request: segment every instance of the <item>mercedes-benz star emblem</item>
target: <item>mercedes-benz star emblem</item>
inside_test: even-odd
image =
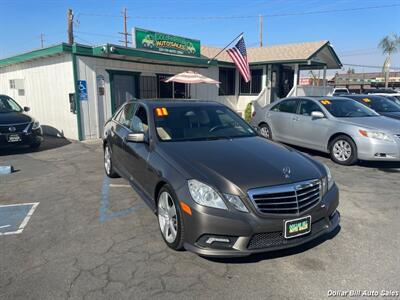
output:
[[[290,167],[284,167],[282,171],[285,178],[289,178],[291,173],[291,171]]]
[[[16,130],[16,128],[12,126],[13,127],[9,127],[9,131],[11,132],[15,132]]]

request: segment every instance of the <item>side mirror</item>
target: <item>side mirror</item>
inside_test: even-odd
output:
[[[132,133],[128,134],[126,138],[126,142],[143,143],[145,142],[145,134],[142,132],[138,133]]]
[[[311,113],[311,117],[314,119],[320,119],[325,118],[325,116],[322,112],[318,111],[312,111]]]
[[[24,112],[29,112],[30,111],[30,107],[26,107],[26,106],[23,108]]]

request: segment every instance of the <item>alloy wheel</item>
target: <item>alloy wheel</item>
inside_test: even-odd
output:
[[[260,128],[260,131],[261,135],[268,139],[270,139],[270,131],[268,127],[264,126]]]
[[[352,150],[351,146],[347,141],[343,140],[337,140],[333,146],[333,154],[335,158],[339,161],[343,162],[348,160],[350,159],[352,154]]]
[[[169,243],[173,243],[177,236],[178,225],[177,222],[177,213],[175,205],[173,200],[171,196],[167,191],[163,191],[160,195],[158,202],[158,217],[160,229],[165,239]]]

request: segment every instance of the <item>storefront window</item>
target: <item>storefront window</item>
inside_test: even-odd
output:
[[[235,95],[235,69],[233,68],[219,68],[219,81],[221,82],[219,86],[219,95]]]
[[[140,76],[140,94],[141,98],[148,99],[157,98],[157,77],[153,76]]]
[[[187,84],[182,83],[172,82],[166,83],[165,80],[166,79],[172,76],[173,75],[159,74],[158,77],[158,98],[177,98],[181,99],[185,98],[189,98],[189,89]]]
[[[261,92],[262,86],[262,78],[263,70],[261,69],[255,69],[251,70],[251,80],[247,83],[246,83],[241,76],[240,80],[240,94],[258,94]]]

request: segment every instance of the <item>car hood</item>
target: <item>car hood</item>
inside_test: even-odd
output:
[[[0,125],[16,124],[21,123],[25,123],[32,122],[32,118],[29,116],[25,114],[16,112],[12,112],[10,113],[0,113]]]
[[[161,143],[161,147],[168,160],[188,179],[196,179],[217,187],[221,191],[227,193],[236,193],[238,188],[244,193],[251,188],[270,186],[290,183],[323,177],[322,165],[295,150],[266,140],[260,137],[251,137],[246,138],[228,139],[208,141],[170,142]],[[290,178],[285,178],[282,170],[287,167],[291,168]]]
[[[397,120],[383,116],[378,116],[374,117],[369,117],[347,118],[340,118],[341,121],[350,124],[357,126],[358,126],[369,129],[380,130],[391,133],[399,133],[400,131],[400,122]]]

